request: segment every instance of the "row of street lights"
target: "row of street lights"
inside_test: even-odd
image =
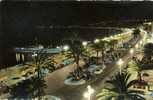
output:
[[[57,49],[61,48],[65,51],[68,51],[70,49],[69,45],[65,45],[61,47],[57,46],[56,48],[59,48]],[[83,41],[82,44],[85,48],[88,44],[88,42],[87,41]]]
[[[131,57],[132,59],[132,57],[136,48],[137,49],[140,47],[138,46],[143,44],[143,41],[141,39],[140,42],[135,45],[135,49],[133,48],[131,48],[129,52]],[[120,75],[122,72],[122,66],[124,63],[124,61],[120,58],[117,63],[118,67],[119,65]]]
[[[115,37],[120,36],[125,34],[117,34],[119,35],[109,36],[111,37],[106,37],[102,39],[101,40],[106,40],[113,39]],[[67,45],[65,45],[61,48],[65,51],[66,51],[70,49],[71,48]],[[82,44],[85,48],[88,44],[88,42],[87,41],[83,41]],[[100,42],[100,39],[96,39],[92,42],[97,43],[99,43]],[[56,48],[60,48],[58,45]],[[130,32],[125,33],[127,34],[128,33],[129,35]]]

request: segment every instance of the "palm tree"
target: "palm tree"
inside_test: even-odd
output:
[[[141,96],[139,91],[136,91],[129,89],[133,84],[133,83],[134,82],[129,80],[130,76],[130,74],[126,73],[119,73],[115,75],[112,79],[113,80],[106,81],[107,84],[105,88],[103,89],[102,90],[97,96],[99,98],[96,100],[145,100],[145,98]]]
[[[134,38],[137,38],[140,34],[140,30],[138,28],[134,30],[133,33]]]
[[[81,57],[86,56],[87,56],[86,53],[87,53],[86,50],[82,44],[82,43],[81,39],[76,36],[73,36],[75,37],[68,39],[70,40],[65,41],[68,43],[69,47],[69,51],[67,53],[67,57],[70,58],[74,58],[74,60],[77,66],[77,68],[80,67],[79,60],[80,62]]]
[[[131,60],[128,64],[128,66],[127,71],[131,73],[136,72],[137,72],[138,79],[141,83],[142,79],[142,71],[144,70],[143,66],[139,60],[135,58],[132,59],[134,60]]]
[[[105,52],[106,48],[109,44],[109,42],[104,40],[102,41],[100,41],[101,46],[101,50],[102,62],[104,65],[104,59],[105,55],[104,50]]]
[[[117,39],[113,39],[111,40],[107,43],[110,47],[110,53],[112,57],[113,61],[114,60],[116,59],[115,54],[115,52],[114,52],[116,48],[117,43],[118,45],[118,40]]]
[[[73,58],[75,63],[76,63],[76,67],[77,67],[75,71],[71,73],[70,77],[71,76],[75,76],[73,78],[77,80],[81,78],[82,76],[82,68],[80,67],[80,63],[79,62],[82,57],[88,57],[86,49],[82,44],[82,42],[80,38],[78,36],[74,35],[73,39],[72,37],[67,40],[64,41],[69,45],[69,51],[68,49],[66,57],[69,58]]]
[[[37,92],[39,92],[38,89],[39,87],[37,86],[43,87],[41,88],[40,89],[41,95],[45,94],[44,93],[44,89],[42,89],[46,87],[45,81],[41,79],[41,80],[35,77],[34,77],[30,79],[28,79],[23,81],[18,84],[12,86],[11,88],[11,92],[10,92],[12,96],[12,99],[17,98],[28,98],[28,99],[32,98],[39,97],[39,93]]]
[[[94,43],[92,46],[96,52],[97,63],[98,65],[99,56],[99,52],[101,52],[102,62],[104,61],[104,52],[106,48],[106,45],[109,43],[106,41],[102,40],[97,43]]]
[[[92,46],[96,52],[96,56],[97,60],[96,63],[98,64],[99,57],[99,53],[101,50],[101,44],[99,43],[94,43]]]
[[[25,63],[24,65],[32,66],[34,68],[38,75],[38,78],[40,78],[44,75],[41,75],[44,73],[41,73],[41,69],[48,69],[50,71],[54,71],[56,69],[56,65],[54,65],[58,63],[54,60],[54,55],[50,55],[49,57],[43,49],[41,50],[35,51],[33,55],[32,54],[33,59],[33,63],[31,64],[29,64]],[[20,70],[23,71],[29,67],[25,67]],[[26,75],[24,76],[28,76],[26,74],[30,73],[28,72],[24,74]]]
[[[147,43],[146,45],[145,43],[144,50],[144,58],[148,61],[145,63],[151,63],[151,62],[153,55],[153,43]]]
[[[117,39],[113,39],[110,41],[110,45],[113,50],[115,50],[115,46],[118,44],[118,40]]]
[[[70,54],[69,58],[71,56],[73,59],[74,57],[74,61],[76,62],[77,67],[79,67],[80,56],[81,56],[84,50],[82,45],[80,41],[79,41],[73,40],[75,41],[71,41],[69,44],[70,48],[69,56]]]
[[[55,64],[54,66],[55,62],[53,59],[53,55],[49,57],[47,56],[46,51],[45,52],[42,48],[41,50],[36,51],[33,57],[34,57],[34,66],[36,67],[37,77],[33,82],[39,83],[37,85],[38,92],[38,96],[37,94],[39,100],[40,98],[41,100],[41,96],[43,95],[42,92],[43,94],[42,90],[45,88],[39,84],[43,81],[44,81],[43,76],[42,69],[45,68],[50,69],[52,67],[54,70],[55,68]]]

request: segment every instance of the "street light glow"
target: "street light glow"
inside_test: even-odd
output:
[[[86,98],[88,98],[88,100],[91,100],[91,96],[95,91],[89,84],[87,87],[87,91],[85,92],[83,96]]]
[[[134,49],[130,49],[130,54],[133,54],[134,53]]]
[[[55,48],[59,49],[61,47],[58,46]]]
[[[146,24],[150,25],[153,23],[149,22]]]
[[[83,46],[87,46],[88,42],[87,44],[87,41],[83,41],[82,44]]]
[[[135,48],[138,49],[138,44],[137,45],[136,43]]]
[[[95,39],[94,42],[95,43],[99,43],[101,41],[99,39]]]
[[[89,97],[89,93],[87,92],[85,92],[84,95],[85,98],[88,98]]]
[[[118,59],[120,60],[116,63],[121,66],[123,63],[124,63],[122,59]]]
[[[69,46],[67,45],[66,44],[63,48],[65,51],[69,50]]]
[[[37,55],[37,53],[35,53],[31,55],[33,56],[31,57],[36,57]]]
[[[142,43],[142,39],[140,42],[140,45],[142,45],[143,41]]]

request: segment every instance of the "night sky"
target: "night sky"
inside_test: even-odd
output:
[[[149,2],[116,2],[118,3],[112,2],[2,2],[1,5],[2,13],[1,11],[2,21],[2,36],[3,44],[11,46],[20,45],[22,46],[24,44],[31,45],[34,39],[34,37],[38,37],[39,41],[42,42],[48,42],[48,40],[57,39],[60,37],[66,36],[72,33],[73,32],[75,32],[86,35],[87,33],[97,31],[88,29],[84,30],[74,29],[55,29],[51,27],[73,26],[87,26],[91,25],[93,26],[98,24],[95,23],[101,23],[97,26],[105,26],[105,24],[113,21],[116,25],[116,22],[121,22],[121,23],[127,20],[146,19],[153,19],[153,3]],[[111,23],[107,25],[109,26],[114,25]]]

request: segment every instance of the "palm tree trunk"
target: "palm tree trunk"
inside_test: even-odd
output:
[[[103,49],[101,54],[102,56],[102,64],[104,64],[104,50]]]
[[[97,59],[96,64],[98,64],[98,62],[99,58],[98,60],[99,52],[98,50],[96,51],[97,55]]]
[[[79,61],[79,55],[76,55],[76,59],[75,57],[76,60],[77,70],[76,69],[77,73],[76,75],[77,75],[76,79],[80,79],[80,74]]]
[[[38,86],[38,100],[41,100],[41,92],[40,88],[42,87]],[[37,65],[38,69],[38,80],[40,80],[41,76],[40,78],[40,67],[41,66]],[[39,82],[40,81],[38,81],[38,82]]]
[[[141,72],[138,72],[138,79],[141,83],[142,80],[142,77]]]
[[[76,59],[76,63],[78,69],[79,66],[79,56],[77,54]]]

